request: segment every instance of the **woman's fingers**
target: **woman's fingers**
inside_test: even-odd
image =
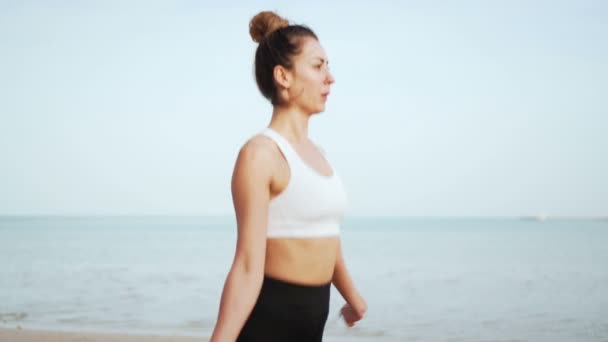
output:
[[[345,304],[342,308],[341,310],[341,314],[343,317],[346,324],[350,327],[354,326],[357,321],[361,319],[361,316],[357,314],[349,304]]]

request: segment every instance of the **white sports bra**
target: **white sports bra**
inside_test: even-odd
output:
[[[270,138],[276,143],[283,154],[290,168],[290,176],[289,183],[283,191],[271,200],[269,204],[267,234],[267,238],[307,238],[333,236],[340,235],[340,225],[342,221],[347,203],[347,198],[343,184],[335,169],[332,167],[332,176],[324,176],[303,161],[287,139],[271,128],[267,128],[260,133]]]

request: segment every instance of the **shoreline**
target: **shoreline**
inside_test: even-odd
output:
[[[26,328],[10,328],[0,327],[0,341],[23,342],[36,342],[40,341],[51,342],[102,342],[106,341],[123,342],[142,342],[146,341],[155,342],[196,342],[209,341],[209,337],[203,336],[164,335],[148,334],[124,333],[89,332],[90,331],[70,331]]]

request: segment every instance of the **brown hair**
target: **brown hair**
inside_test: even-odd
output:
[[[319,40],[316,35],[309,27],[301,25],[290,25],[288,21],[273,12],[267,11],[262,11],[253,17],[250,22],[249,27],[250,34],[253,40],[259,44],[256,50],[255,57],[255,76],[258,87],[263,96],[269,100],[274,106],[279,102],[277,89],[274,79],[273,71],[276,65],[280,65],[288,69],[292,68],[292,57],[300,53],[302,38],[309,37]]]

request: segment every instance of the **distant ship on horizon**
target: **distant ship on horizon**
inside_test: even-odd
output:
[[[539,213],[541,214],[526,216],[522,216],[521,219],[524,220],[528,220],[542,222],[548,219],[548,215],[543,213]]]
[[[541,222],[545,221],[550,218],[553,220],[554,219],[577,220],[608,221],[608,216],[554,216],[548,217],[550,216],[544,213],[541,213],[536,215],[532,215],[520,216],[520,220],[531,221],[536,221]]]

